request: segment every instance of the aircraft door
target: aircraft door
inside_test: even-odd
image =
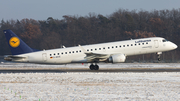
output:
[[[155,48],[158,48],[159,46],[158,40],[154,40],[154,44]]]
[[[47,54],[45,53],[42,54],[42,59],[43,61],[47,61]]]

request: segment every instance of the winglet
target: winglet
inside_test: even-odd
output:
[[[66,48],[64,45],[61,47]]]
[[[78,45],[85,54],[90,53],[92,52],[88,52],[80,45]]]

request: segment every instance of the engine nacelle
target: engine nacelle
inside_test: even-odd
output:
[[[123,54],[116,54],[114,55],[113,55],[108,58],[108,62],[115,63],[125,62],[126,58],[127,57]]]

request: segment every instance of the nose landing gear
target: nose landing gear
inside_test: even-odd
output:
[[[157,52],[158,61],[161,61],[160,56],[161,56],[162,52]]]
[[[99,66],[96,64],[94,65],[92,64],[89,66],[90,70],[99,70]]]
[[[159,54],[158,57],[158,61],[161,61],[160,56]]]

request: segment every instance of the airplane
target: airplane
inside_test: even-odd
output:
[[[86,45],[81,46],[81,45],[76,46],[72,47],[66,47],[55,49],[46,50],[42,50],[42,51],[31,48],[13,32],[12,31],[8,29],[3,31],[5,35],[12,54],[13,55],[7,55],[3,58],[8,61],[21,62],[29,63],[50,64],[60,64],[81,63],[91,63],[90,67],[89,65],[90,70],[99,70],[99,66],[96,64],[100,62],[113,63],[118,63],[125,62],[127,56],[130,56],[144,54],[157,53],[158,57],[158,60],[160,60],[160,56],[163,52],[173,50],[179,47],[175,44],[161,37],[154,37],[137,39],[133,39],[129,40],[112,42],[96,44]]]

